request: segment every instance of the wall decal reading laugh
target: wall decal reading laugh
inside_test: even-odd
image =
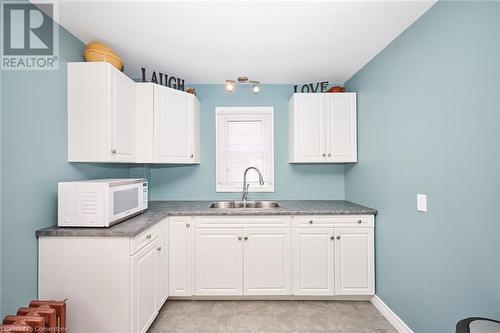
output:
[[[179,90],[184,91],[184,79],[172,76],[170,76],[161,72],[152,71],[150,77],[150,81],[149,81],[145,78],[147,77],[146,68],[141,68],[142,74],[142,82],[150,82],[155,83]]]

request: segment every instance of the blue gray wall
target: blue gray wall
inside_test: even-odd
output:
[[[152,182],[152,199],[237,199],[238,194],[215,194],[215,106],[275,106],[275,193],[250,195],[254,197],[286,199],[340,199],[345,198],[380,209],[376,231],[377,271],[377,294],[418,333],[451,332],[456,321],[464,316],[479,315],[500,317],[500,269],[497,256],[500,251],[500,228],[494,207],[500,207],[500,68],[499,3],[440,2],[348,82],[349,90],[358,91],[359,134],[359,164],[347,166],[344,185],[344,165],[288,165],[288,138],[287,102],[292,90],[291,86],[263,86],[260,94],[255,96],[247,89],[238,89],[233,95],[226,94],[221,85],[196,85],[202,105],[201,116],[202,159],[200,166],[133,166],[71,164],[66,162],[66,71],[64,63],[59,71],[2,72],[1,76],[0,251],[0,302],[2,315],[13,312],[36,295],[36,245],[35,230],[56,223],[56,183],[61,180],[110,177],[147,176]],[[63,61],[80,61],[83,44],[64,30],[60,29],[60,56]],[[427,193],[429,197],[429,213],[416,213],[415,193]]]
[[[1,294],[1,314],[14,313],[18,307],[27,305],[37,294],[37,243],[34,230],[57,223],[57,181],[112,177],[128,177],[128,166],[105,165],[71,164],[67,162],[66,61],[82,61],[83,43],[60,27],[60,56],[61,62],[59,71],[2,71],[1,76],[1,226],[0,232]]]
[[[379,209],[376,225],[376,267],[377,295],[417,333],[431,333],[454,332],[454,326],[459,319],[475,315],[500,318],[500,225],[497,211],[500,201],[500,2],[446,2],[440,1],[351,79],[347,83],[349,90],[358,91],[359,163],[346,168],[346,199]],[[416,193],[427,193],[429,213],[416,212]]]
[[[344,199],[344,165],[293,165],[288,163],[288,100],[293,92],[293,87],[289,85],[261,85],[261,91],[258,95],[253,94],[250,86],[239,86],[233,93],[229,94],[225,91],[223,85],[195,85],[196,91],[201,104],[201,164],[197,166],[155,166],[151,168],[152,200],[188,200],[239,199],[240,193],[216,193],[215,143],[215,108],[219,106],[272,106],[274,109],[275,193],[251,193],[248,198],[301,199]]]

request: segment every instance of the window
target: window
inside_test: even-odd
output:
[[[258,168],[261,172],[265,183],[263,186],[259,185],[258,173],[254,169],[247,172],[247,180],[250,192],[274,192],[274,162],[273,107],[216,107],[216,192],[241,192],[243,185],[243,174],[245,169],[251,166]]]

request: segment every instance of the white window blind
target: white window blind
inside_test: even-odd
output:
[[[216,159],[217,168],[216,187],[217,192],[241,192],[243,184],[243,174],[246,168],[253,166],[259,169],[263,175],[265,185],[261,186],[258,181],[258,174],[252,169],[247,174],[247,181],[250,185],[249,191],[258,192],[274,192],[273,112],[273,107],[246,107],[226,108],[218,107],[216,111],[217,136],[216,150],[217,154]]]

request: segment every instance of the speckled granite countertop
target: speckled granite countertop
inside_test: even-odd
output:
[[[36,231],[36,237],[134,237],[169,216],[233,215],[368,215],[377,214],[377,210],[352,203],[352,202],[340,200],[292,200],[288,201],[277,201],[281,204],[281,208],[263,209],[221,209],[207,208],[212,201],[150,201],[148,210],[142,214],[108,228],[84,228],[80,227],[68,228],[60,228],[56,226],[49,227]]]

